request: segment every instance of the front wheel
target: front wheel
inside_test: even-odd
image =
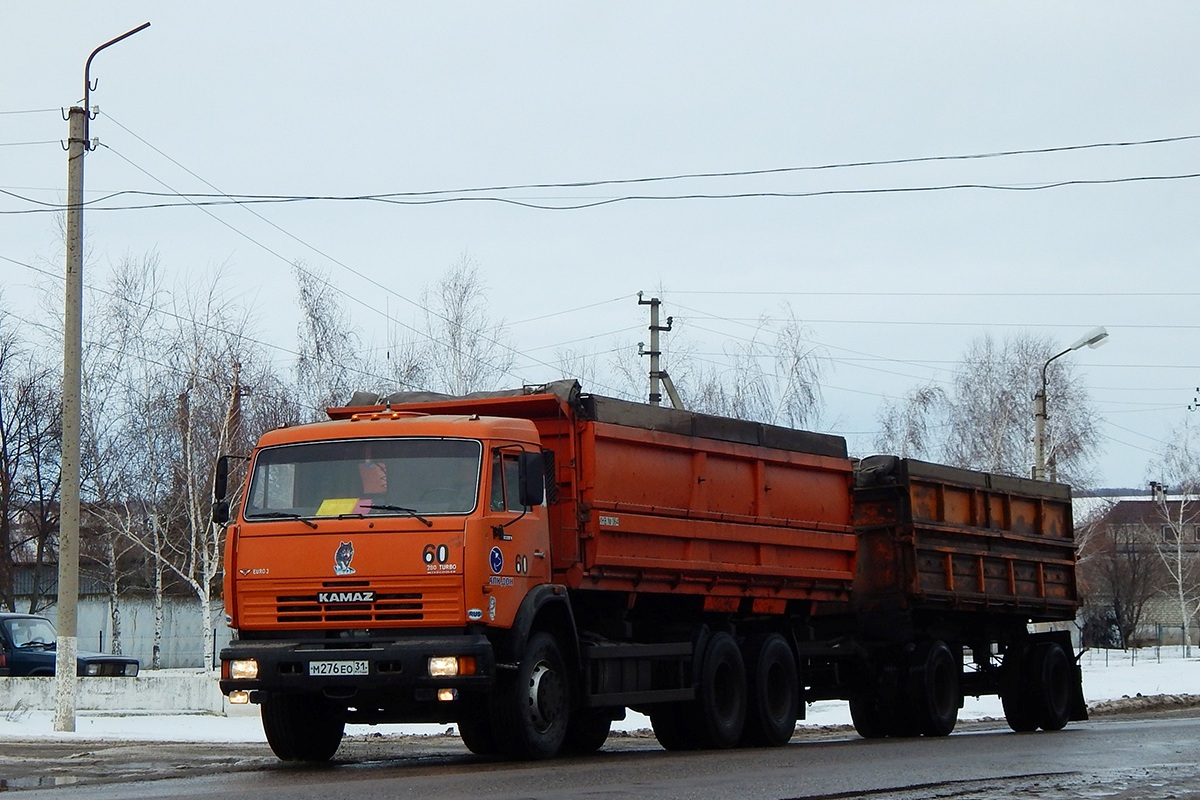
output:
[[[325,762],[332,758],[339,746],[344,732],[344,721],[338,709],[323,697],[310,695],[268,694],[262,701],[260,712],[264,730],[269,746],[278,758],[285,761]]]
[[[503,677],[498,683],[491,704],[492,725],[501,754],[508,758],[522,760],[550,759],[559,753],[564,743],[569,723],[569,684],[564,661],[557,640],[550,633],[538,632],[530,638],[514,676]]]

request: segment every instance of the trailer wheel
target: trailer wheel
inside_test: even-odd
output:
[[[499,681],[491,702],[491,721],[500,753],[511,759],[532,760],[552,758],[561,750],[569,722],[569,692],[564,660],[557,642],[551,634],[539,631],[530,638],[515,674]]]
[[[732,636],[721,631],[710,639],[703,653],[696,698],[689,706],[690,722],[698,747],[710,749],[727,749],[736,746],[741,738],[747,714],[747,682],[745,665],[741,652]]]
[[[1002,665],[1000,697],[1006,721],[1010,728],[1015,732],[1030,732],[1038,729],[1038,722],[1034,715],[1028,684],[1028,668],[1031,652],[1027,646],[1018,647],[1013,645],[1007,649]]]
[[[746,668],[749,700],[742,743],[749,745],[781,746],[789,741],[794,734],[799,712],[799,690],[798,669],[791,648],[783,637],[776,632],[750,641],[746,651]]]
[[[595,752],[603,746],[609,735],[612,721],[611,714],[606,710],[582,710],[572,713],[568,724],[564,745],[564,749],[577,754],[586,754]]]
[[[945,736],[950,734],[956,725],[958,710],[961,703],[960,684],[961,657],[956,659],[949,646],[939,640],[917,650],[917,657],[910,673],[909,700],[918,732],[927,736]]]
[[[1058,642],[1041,642],[1032,649],[1027,662],[1026,686],[1029,694],[1028,707],[1032,718],[1036,725],[1046,731],[1057,731],[1065,727],[1069,718],[1073,667],[1070,659]]]
[[[458,725],[459,734],[464,744],[472,753],[482,756],[496,756],[500,751],[490,719],[483,717],[478,718],[459,720]]]
[[[268,744],[277,757],[284,761],[324,762],[332,758],[339,746],[344,732],[344,721],[334,706],[322,696],[308,695],[267,694],[261,704],[261,717]]]

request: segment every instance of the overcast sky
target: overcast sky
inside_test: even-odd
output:
[[[96,56],[91,133],[102,145],[86,159],[88,199],[121,190],[336,196],[640,178],[964,155],[1200,136],[1200,3],[313,3],[7,2],[0,11],[0,190],[47,203],[65,199],[67,125],[58,111],[82,99],[84,63],[92,48],[148,20],[152,27]],[[1046,333],[1065,346],[1099,324],[1112,334],[1106,347],[1067,355],[1087,383],[1104,422],[1099,484],[1137,486],[1200,386],[1197,256],[1200,252],[1200,178],[1092,182],[1200,174],[1200,139],[989,158],[585,187],[491,191],[468,195],[559,207],[641,195],[752,195],[737,198],[633,199],[587,208],[549,210],[481,199],[425,205],[313,202],[237,207],[88,211],[89,284],[124,255],[157,252],[174,282],[222,267],[237,276],[237,300],[258,309],[257,330],[284,366],[295,343],[294,259],[330,274],[367,339],[381,344],[388,318],[413,321],[422,287],[466,253],[477,262],[521,355],[510,383],[552,380],[555,348],[606,349],[648,338],[636,291],[662,295],[677,338],[713,362],[787,302],[829,359],[820,429],[847,436],[855,454],[871,452],[880,404],[928,381],[944,381],[973,338]],[[50,213],[0,215],[2,301],[18,316],[31,313],[27,296],[47,278],[27,265],[60,267],[58,231]],[[1031,191],[971,188],[918,192],[843,192],[968,184],[1026,188],[1064,181],[1086,183]],[[0,194],[0,212],[28,211],[29,202]],[[109,205],[144,205],[147,197],[127,196]]]

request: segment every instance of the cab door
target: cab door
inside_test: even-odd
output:
[[[533,459],[519,446],[500,446],[492,449],[486,482],[485,515],[491,531],[491,545],[487,553],[488,593],[487,622],[503,627],[510,626],[522,600],[533,587],[548,582],[550,578],[547,515],[542,491],[536,492],[536,505],[521,502],[530,498],[522,496],[522,474],[524,470],[526,484],[544,479],[541,474],[531,474],[535,463],[540,465],[540,457]]]

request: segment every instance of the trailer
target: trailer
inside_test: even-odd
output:
[[[1069,488],[884,457],[854,461],[839,437],[649,406],[583,393],[574,381],[462,398],[427,394],[358,395],[324,422],[265,433],[250,457],[244,489],[232,503],[226,498],[228,462],[220,466],[214,520],[227,525],[225,600],[236,638],[221,654],[221,688],[234,702],[258,703],[270,746],[281,759],[328,760],[336,750],[346,722],[453,722],[472,752],[526,759],[597,750],[628,708],[648,714],[659,742],[668,750],[785,744],[809,701],[834,697],[849,701],[857,729],[865,736],[948,735],[964,695],[999,693],[1012,728],[1053,730],[1086,714],[1070,639],[1059,632],[1031,633],[1028,624],[1071,621],[1076,605]]]

